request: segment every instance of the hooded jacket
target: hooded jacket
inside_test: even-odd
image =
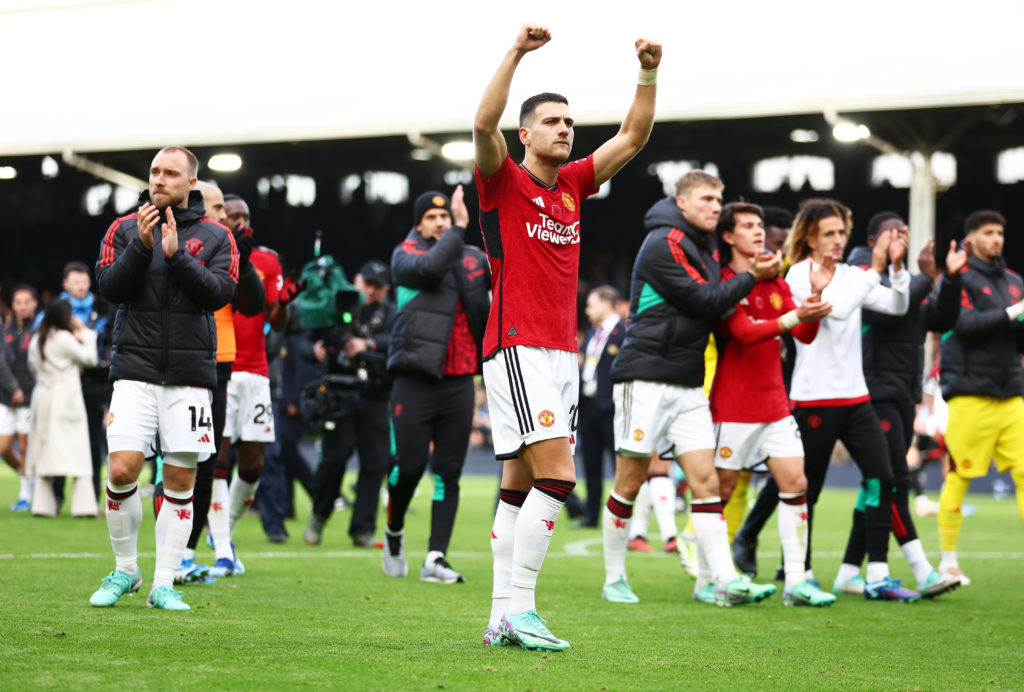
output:
[[[1007,269],[1004,258],[998,257],[991,265],[972,254],[961,274],[962,290],[959,316],[952,331],[944,335],[942,344],[940,382],[943,396],[947,401],[960,394],[1004,399],[1024,395],[1024,384],[1020,354],[1024,347],[1024,322],[1009,319],[1005,309],[1024,298],[1024,283],[1019,275]]]
[[[97,287],[104,298],[118,305],[114,326],[110,373],[110,380],[127,379],[163,385],[216,387],[216,330],[213,312],[232,300],[238,280],[239,255],[232,236],[227,228],[206,217],[201,194],[191,190],[188,200],[188,208],[175,208],[179,249],[174,255],[165,258],[159,237],[163,211],[154,231],[154,246],[149,250],[139,238],[136,213],[115,220],[104,236],[95,270]]]
[[[413,227],[404,242],[394,248],[391,260],[392,283],[395,287],[397,312],[388,351],[388,370],[392,375],[404,372],[421,374],[441,379],[458,303],[462,302],[470,331],[476,343],[478,356],[482,353],[482,343],[490,306],[490,272],[488,259],[478,247],[464,244],[465,228],[453,225],[437,239],[426,239]]]
[[[943,274],[938,292],[934,293],[932,279],[923,273],[911,276],[909,306],[905,316],[895,316],[864,308],[862,312],[862,355],[864,375],[872,400],[916,403],[921,400],[924,362],[924,340],[928,331],[944,332],[952,328],[958,316],[961,286],[959,275],[951,279]],[[868,246],[860,246],[851,250],[847,264],[868,268],[871,264],[872,249]],[[888,272],[882,272],[880,285],[891,286]]]
[[[645,380],[697,388],[703,385],[705,367],[704,352],[712,329],[721,314],[749,293],[756,283],[752,274],[744,272],[724,282],[720,278],[719,254],[715,234],[697,230],[685,219],[674,198],[668,197],[654,204],[645,215],[644,225],[648,233],[636,257],[631,280],[630,309],[625,340],[612,366],[611,381]]]

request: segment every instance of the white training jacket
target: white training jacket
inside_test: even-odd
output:
[[[891,288],[880,285],[881,277],[876,271],[838,263],[833,279],[823,291],[822,300],[833,305],[833,311],[822,320],[817,336],[809,345],[796,341],[797,352],[790,392],[790,399],[805,405],[825,404],[838,405],[853,404],[870,399],[863,373],[861,341],[862,307],[893,315],[905,315],[909,306],[910,274],[905,268],[895,273],[889,266]],[[793,265],[786,276],[795,301],[800,304],[811,295],[809,274],[812,260],[808,258]]]

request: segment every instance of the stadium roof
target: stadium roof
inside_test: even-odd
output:
[[[425,132],[468,132],[481,93],[521,22],[529,18],[550,26],[554,41],[524,60],[513,84],[511,104],[544,89],[564,91],[579,125],[619,123],[631,96],[637,67],[631,43],[639,35],[657,36],[665,45],[656,116],[662,121],[812,113],[830,106],[841,112],[1024,102],[1024,45],[1018,34],[1024,23],[1024,4],[1018,0],[983,0],[967,5],[947,0],[862,0],[843,4],[798,0],[771,2],[569,2],[529,8],[535,16],[493,9],[469,0],[444,0],[434,3],[335,3],[301,0],[266,5],[235,0],[0,0],[0,51],[5,59],[5,98],[0,105],[0,155],[146,148],[172,143],[195,145],[331,139]],[[502,125],[515,128],[513,108]]]

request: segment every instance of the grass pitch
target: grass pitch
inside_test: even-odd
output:
[[[429,484],[422,487],[409,515],[406,544],[411,574],[405,579],[387,579],[380,570],[380,550],[354,550],[347,535],[348,513],[336,514],[316,549],[301,543],[307,503],[299,500],[301,517],[289,524],[292,540],[281,547],[266,542],[256,517],[244,517],[235,536],[247,574],[184,589],[191,613],[162,612],[144,607],[153,568],[152,505],[147,499],[140,547],[144,584],[140,593],[106,609],[90,607],[87,599],[114,565],[104,521],[61,517],[51,521],[0,510],[0,677],[4,689],[262,689],[436,690],[917,689],[1024,689],[1024,582],[1024,531],[1013,499],[968,496],[979,512],[964,521],[960,563],[974,583],[938,599],[910,604],[872,602],[846,595],[829,609],[785,608],[780,593],[760,604],[729,608],[697,604],[691,597],[693,583],[672,556],[630,554],[627,564],[640,605],[607,604],[600,599],[603,572],[600,529],[576,529],[563,514],[541,575],[537,605],[553,631],[573,644],[567,652],[546,654],[481,645],[489,607],[492,572],[488,537],[497,483],[493,477],[466,477],[450,560],[467,578],[466,584],[440,585],[418,582],[429,522]],[[841,557],[854,498],[853,491],[825,491],[817,515],[815,572],[824,585],[830,585]],[[762,580],[771,576],[780,552],[773,523],[764,533],[759,553]],[[933,516],[917,522],[923,542],[937,564],[936,524]],[[0,472],[0,497],[5,505],[16,496],[16,477],[6,468]],[[914,584],[895,542],[890,553],[894,575]],[[202,547],[196,557],[210,564],[213,555]]]

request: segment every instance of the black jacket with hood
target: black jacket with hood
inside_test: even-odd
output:
[[[862,309],[862,349],[863,371],[872,400],[916,403],[921,401],[924,360],[924,341],[928,331],[944,332],[952,328],[959,314],[961,283],[959,276],[951,279],[944,275],[937,293],[933,292],[933,280],[923,273],[911,276],[909,306],[906,315],[894,316],[867,309]],[[858,246],[851,251],[847,261],[851,265],[870,267],[872,250],[870,246]],[[890,286],[889,272],[882,272],[881,286]]]
[[[146,248],[139,237],[136,213],[115,220],[104,236],[95,270],[97,288],[105,298],[118,306],[114,327],[110,380],[125,379],[167,385],[216,388],[217,383],[216,352],[216,329],[213,312],[231,301],[238,281],[239,255],[230,231],[206,216],[202,198],[198,191],[190,191],[187,208],[175,208],[174,214],[177,225],[179,250],[168,258],[161,248],[160,225],[165,221],[163,211],[154,231],[153,249]]]
[[[756,282],[752,274],[744,272],[724,282],[720,278],[719,253],[715,234],[697,230],[685,219],[674,198],[668,197],[654,204],[645,215],[645,230],[649,231],[637,255],[633,269],[630,294],[630,311],[625,340],[613,364],[611,374],[613,382],[645,380],[700,388],[704,383],[705,364],[704,353],[713,328],[722,313],[738,302],[751,291]]]
[[[404,242],[394,248],[391,260],[391,275],[396,294],[397,312],[388,351],[388,371],[392,374],[415,373],[441,379],[458,303],[462,302],[470,331],[476,342],[478,357],[482,352],[482,343],[490,305],[489,291],[491,286],[489,262],[485,254],[477,247],[464,244],[465,229],[453,225],[437,239],[426,239],[413,227]]]

